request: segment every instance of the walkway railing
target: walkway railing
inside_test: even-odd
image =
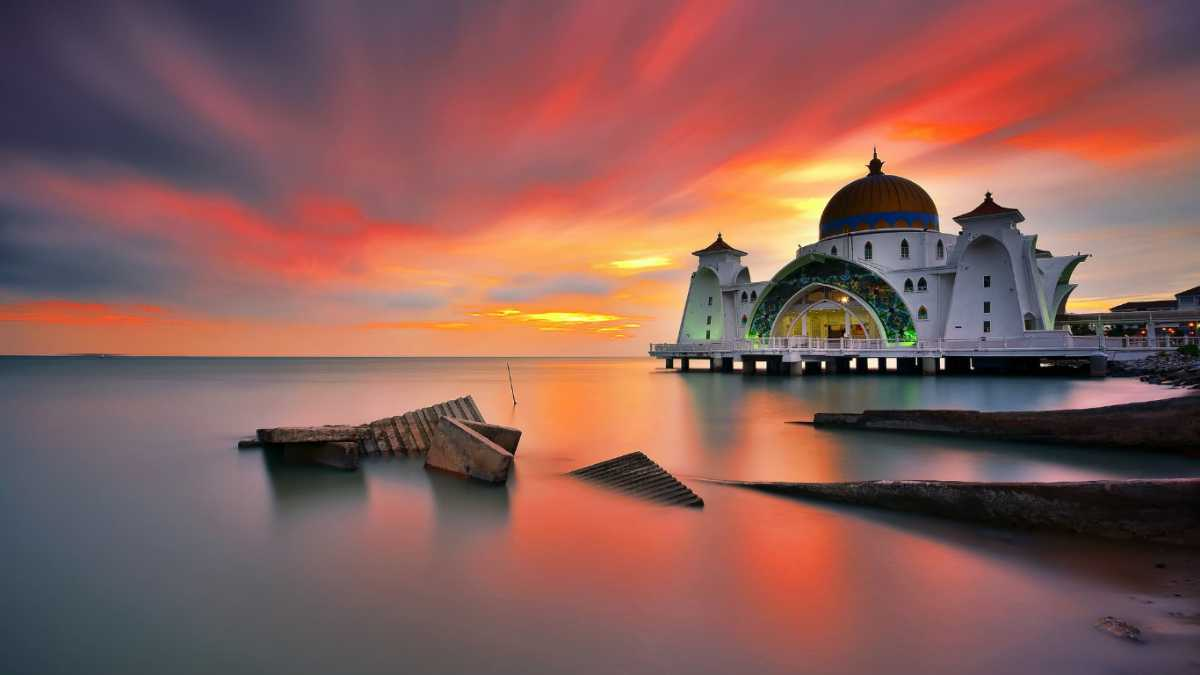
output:
[[[912,352],[936,353],[974,351],[1065,350],[1093,351],[1150,350],[1168,350],[1191,344],[1200,346],[1200,336],[1148,337],[1120,337],[1076,336],[1056,331],[1045,331],[1019,337],[968,339],[945,339],[899,343],[876,339],[793,337],[771,337],[748,340],[707,341],[691,343],[652,343],[650,350],[653,354],[691,353],[744,353],[756,351],[773,352],[793,351],[813,353],[857,354],[867,352],[885,351],[897,353]]]

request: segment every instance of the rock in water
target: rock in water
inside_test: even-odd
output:
[[[491,435],[511,443],[514,450],[521,434],[518,430],[514,439],[507,427],[499,427],[500,431],[489,430],[492,425],[473,423],[452,417],[444,416],[438,419],[426,460],[425,467],[438,469],[492,483],[506,483],[513,460],[513,453],[489,439]]]
[[[1141,631],[1137,626],[1117,618],[1110,616],[1106,616],[1099,620],[1095,625],[1095,627],[1116,637],[1139,643],[1142,643]]]
[[[638,497],[666,504],[699,507],[703,506],[703,500],[689,488],[640,451],[636,451],[573,471],[569,475]]]

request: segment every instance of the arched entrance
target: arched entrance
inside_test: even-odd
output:
[[[769,334],[773,337],[794,337],[799,336],[832,339],[846,338],[859,339],[880,339],[885,335],[882,326],[869,307],[858,298],[842,289],[824,284],[811,284],[793,295],[778,314]]]
[[[870,269],[852,262],[816,253],[810,253],[795,260],[779,271],[759,295],[744,336],[751,340],[779,335],[776,331],[790,330],[804,307],[828,300],[849,306],[853,314],[848,331],[854,336],[856,323],[866,335],[883,339],[890,343],[914,343],[917,338],[914,322],[900,294]],[[842,294],[808,301],[804,295],[818,286]],[[780,322],[780,315],[790,308],[793,312],[792,322]],[[810,324],[801,324],[801,330],[809,330],[814,325]],[[817,330],[831,322],[816,325]],[[798,309],[794,307],[798,302],[804,304]],[[818,311],[833,309],[825,306]],[[843,331],[846,329],[843,315]],[[846,303],[840,302],[844,295]]]

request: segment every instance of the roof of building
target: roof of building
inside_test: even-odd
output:
[[[1006,207],[998,204],[993,200],[991,191],[985,193],[985,197],[982,203],[969,212],[954,217],[955,221],[980,217],[984,217],[1011,214],[1016,214],[1018,223],[1024,220],[1023,216],[1018,209]]]
[[[899,176],[882,173],[883,162],[874,151],[873,158],[867,165],[869,172],[866,176],[853,181],[844,186],[833,195],[823,211],[820,221],[820,239],[864,230],[887,229],[927,229],[938,230],[938,216],[935,204],[926,191],[914,182]]]
[[[1197,286],[1180,292],[1176,294],[1175,293],[1176,297],[1191,296],[1196,295],[1200,295],[1200,286]]]
[[[1133,301],[1124,303],[1110,308],[1110,312],[1138,311],[1172,309],[1175,309],[1177,305],[1176,300],[1151,300],[1147,301]]]
[[[692,254],[699,256],[708,254],[726,252],[741,256],[747,255],[747,253],[732,247],[724,241],[720,232],[718,232],[716,240],[705,248],[693,252]]]

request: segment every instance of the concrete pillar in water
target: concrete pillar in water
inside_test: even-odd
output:
[[[833,369],[835,373],[844,374],[850,372],[850,357],[835,357],[833,361]]]
[[[690,369],[690,363],[688,358],[681,358],[681,370],[687,373]]]
[[[888,359],[884,357],[876,358],[877,366],[877,371],[881,373],[885,373],[889,371]]]
[[[899,372],[903,374],[914,374],[920,371],[920,365],[918,361],[915,357],[906,357],[902,358],[897,358],[897,364]]]
[[[720,371],[725,373],[733,372],[734,366],[734,361],[732,357],[725,357],[720,360]]]
[[[781,374],[782,368],[782,356],[768,356],[766,359],[766,367],[768,375],[777,375]]]
[[[946,357],[946,369],[948,373],[957,374],[964,374],[970,372],[970,357]]]
[[[858,356],[855,358],[854,371],[857,373],[867,373],[869,369],[868,359],[866,357]]]
[[[793,364],[789,362],[781,362],[780,367],[780,374],[785,376],[792,375],[792,368]]]
[[[936,375],[938,371],[938,357],[921,357],[920,361],[921,363],[921,371],[923,375]]]
[[[1102,354],[1098,355],[1089,356],[1089,375],[1095,377],[1103,377],[1107,375],[1107,357]]]
[[[817,375],[822,374],[821,366],[823,365],[818,361],[805,361],[803,364],[803,375]]]
[[[674,359],[672,358],[666,358],[665,361],[665,367],[668,369],[673,369],[674,367]]]
[[[756,369],[756,359],[743,356],[741,360],[742,366],[742,375],[753,375]]]

